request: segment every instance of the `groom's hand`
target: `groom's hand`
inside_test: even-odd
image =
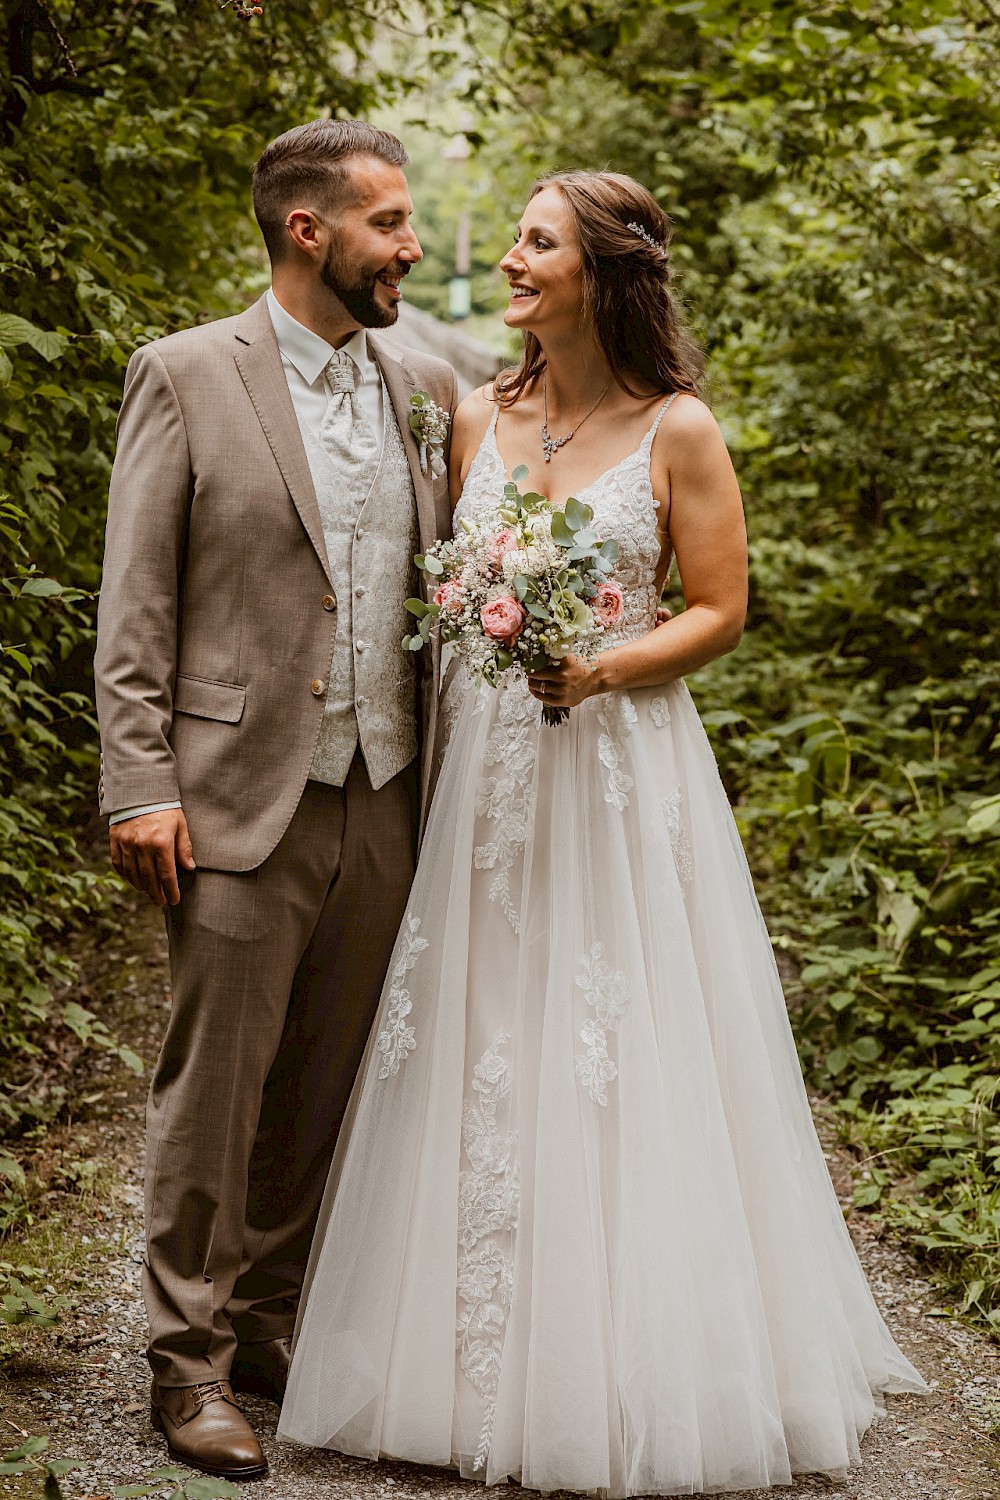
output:
[[[113,825],[110,829],[111,860],[116,871],[136,889],[143,892],[158,906],[177,905],[180,900],[177,865],[192,872],[196,867],[186,820],[182,810],[176,808],[159,812],[144,814]]]

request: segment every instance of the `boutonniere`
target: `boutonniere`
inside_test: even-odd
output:
[[[410,413],[409,426],[419,442],[419,457],[421,472],[426,474],[429,466],[434,478],[441,477],[445,472],[444,445],[450,423],[449,413],[434,402],[427,391],[417,391],[410,399]]]

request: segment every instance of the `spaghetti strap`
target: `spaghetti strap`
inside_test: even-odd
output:
[[[649,452],[660,424],[662,420],[680,392],[674,390],[661,405],[650,428],[642,442],[640,450]]]

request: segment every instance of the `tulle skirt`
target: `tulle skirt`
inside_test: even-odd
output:
[[[812,1123],[775,964],[735,824],[704,732],[684,683],[588,699],[562,727],[545,727],[523,681],[480,691],[453,665],[443,703],[450,734],[415,883],[336,1157],[311,1259],[279,1434],[304,1444],[459,1468],[465,1477],[608,1495],[686,1494],[787,1484],[796,1470],[840,1474],[855,1462],[882,1392],[926,1389],[883,1325],[849,1237]]]

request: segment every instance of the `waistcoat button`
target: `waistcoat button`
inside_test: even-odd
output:
[[[363,528],[360,525],[356,530],[356,537],[358,540],[363,539],[365,533]]]
[[[362,640],[357,640],[355,643],[355,647],[358,652],[363,652],[366,648],[367,643]]]
[[[362,585],[358,585],[355,589],[355,596],[358,598],[363,598],[367,591],[366,586]]]
[[[326,691],[326,684],[322,679],[316,678],[310,683],[310,690],[314,696],[320,697],[324,695]]]
[[[332,611],[336,609],[336,599],[331,595],[325,595],[322,600],[322,605],[325,611]]]

